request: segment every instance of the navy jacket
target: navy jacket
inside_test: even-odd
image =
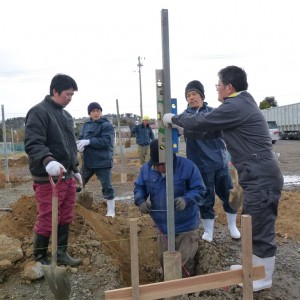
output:
[[[174,200],[178,197],[183,197],[187,203],[186,208],[182,211],[175,211],[175,234],[194,230],[199,227],[199,205],[202,205],[202,200],[206,190],[199,170],[193,162],[183,157],[175,156],[173,161],[174,183]],[[151,208],[151,216],[159,230],[165,234],[167,234],[167,210],[166,187],[166,177],[159,172],[154,170],[150,160],[142,166],[139,174],[134,184],[134,201],[137,206],[146,200],[150,194]]]
[[[131,132],[132,134],[136,134],[136,143],[139,145],[144,146],[148,146],[153,139],[155,138],[152,129],[149,124],[145,127],[143,123],[142,123],[132,127]]]
[[[186,150],[187,158],[193,161],[198,167],[201,173],[219,170],[227,166],[228,165],[227,152],[226,146],[224,141],[220,130],[214,131],[203,131],[184,129],[184,135],[186,143]],[[191,114],[202,113],[206,113],[210,112],[214,109],[208,106],[205,101],[202,108],[200,108],[198,112],[188,106],[185,112]]]
[[[85,147],[84,154],[84,159],[85,167],[90,169],[105,168],[112,168],[113,164],[114,146],[114,128],[110,121],[106,117],[102,117],[98,120],[94,121],[90,118],[89,120],[85,122],[81,131],[78,138],[79,140],[84,139],[90,139],[90,144]]]

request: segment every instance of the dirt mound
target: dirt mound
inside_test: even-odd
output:
[[[158,278],[153,278],[153,274],[143,271],[151,269],[154,265],[157,270],[158,266],[156,246],[155,240],[156,238],[156,231],[150,216],[142,217],[136,206],[127,203],[117,202],[116,207],[117,214],[115,218],[105,218],[106,208],[105,202],[93,206],[92,210],[88,210],[77,203],[75,210],[75,217],[71,226],[70,241],[71,248],[70,251],[73,255],[82,257],[82,254],[87,254],[82,258],[92,262],[91,254],[93,242],[85,236],[86,232],[92,233],[93,239],[97,241],[108,256],[112,257],[115,265],[120,269],[124,281],[128,284],[131,282],[129,268],[130,270],[130,253],[129,226],[130,218],[140,217],[139,223],[140,253],[140,260],[141,274],[143,274],[140,279],[141,283],[148,283],[156,280]],[[23,251],[26,253],[28,249],[32,249],[32,240],[33,226],[36,216],[36,202],[34,197],[22,196],[16,204],[12,208],[12,213],[5,214],[0,220],[1,233],[13,238],[23,241]],[[29,255],[19,264],[20,270],[27,261],[33,260],[33,256]]]
[[[155,270],[159,268],[157,256],[156,234],[156,230],[152,220],[149,216],[142,216],[136,206],[129,202],[121,201],[116,201],[116,218],[105,218],[106,206],[105,202],[94,204],[92,210],[88,210],[77,203],[75,210],[75,217],[71,227],[70,242],[71,248],[70,252],[74,254],[82,257],[82,253],[86,253],[86,257],[91,261],[90,252],[90,241],[85,236],[85,232],[92,232],[93,240],[97,240],[106,254],[113,258],[114,263],[119,267],[125,282],[130,285],[130,256],[129,223],[131,218],[138,218],[139,252],[140,274],[142,274],[140,279],[141,283],[146,283],[153,282],[158,279],[158,275],[148,270]],[[32,248],[32,234],[36,216],[36,202],[34,197],[22,196],[19,200],[12,208],[12,213],[7,213],[0,220],[1,233],[5,234],[10,237],[23,241],[23,250],[26,252],[28,248]],[[299,219],[300,197],[299,193],[293,192],[284,192],[280,202],[279,213],[277,224],[277,235],[281,237],[295,239],[299,238]],[[225,215],[222,209],[220,201],[216,202],[216,227],[227,224]],[[200,244],[202,251],[206,253],[207,243]],[[201,273],[207,271],[208,266],[204,266],[202,261],[202,270],[197,270]],[[217,256],[224,252],[224,248],[218,251],[214,250]],[[287,210],[291,205],[293,205],[293,210]],[[25,260],[33,260],[32,255]],[[203,255],[207,258],[207,254]]]
[[[300,238],[300,226],[299,228],[300,220],[300,191],[283,191],[279,204],[278,213],[278,217],[276,221],[276,232],[277,236],[285,238],[298,239]],[[226,216],[223,211],[221,202],[222,201],[218,200],[215,205],[216,217],[216,221],[224,225],[228,224],[227,223]],[[240,218],[238,218],[237,222],[240,226]],[[237,215],[240,215],[241,211],[240,209]]]
[[[28,164],[28,156],[26,155],[21,155],[23,156],[13,157],[8,159],[8,166],[10,167],[14,167],[23,166]],[[3,166],[5,166],[5,159],[1,159],[0,164],[1,168]]]

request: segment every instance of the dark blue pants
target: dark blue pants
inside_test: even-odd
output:
[[[100,182],[101,182],[102,188],[102,192],[104,199],[109,200],[115,199],[114,198],[114,189],[112,185],[112,169],[110,168],[106,168],[90,169],[85,167],[84,170],[84,180],[85,184],[88,183],[89,179],[95,174]]]
[[[223,206],[224,211],[230,213],[234,214],[238,211],[232,209],[229,205],[229,190],[233,188],[232,180],[230,174],[229,168],[227,167],[215,171],[207,172],[201,172],[201,174],[207,190],[203,200],[204,202],[202,206],[200,206],[200,213],[202,219],[214,219],[215,214],[214,210],[215,198],[215,193],[221,199]]]

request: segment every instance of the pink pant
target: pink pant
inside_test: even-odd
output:
[[[39,234],[47,237],[51,235],[52,213],[52,187],[50,183],[38,184],[34,182],[33,187],[35,192],[35,196],[37,203],[37,219],[36,223],[34,227],[35,232]],[[76,197],[76,182],[74,178],[68,179],[57,184],[56,188],[58,196],[58,224],[63,225],[72,223],[73,218],[74,214],[74,209]]]

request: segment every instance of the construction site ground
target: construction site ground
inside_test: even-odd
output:
[[[113,182],[116,192],[116,218],[105,217],[106,204],[101,194],[101,185],[94,176],[87,185],[85,190],[91,192],[93,199],[93,207],[89,210],[77,203],[75,217],[71,226],[69,251],[72,256],[82,258],[83,262],[78,268],[68,268],[68,274],[71,284],[71,299],[104,299],[104,291],[131,286],[129,224],[130,218],[138,218],[139,276],[140,285],[163,281],[157,256],[156,233],[155,225],[149,215],[142,215],[133,203],[133,183],[139,171],[140,166],[136,149],[136,145],[132,143],[130,148],[116,146],[115,163],[113,169]],[[0,207],[11,207],[13,212],[0,212],[0,235],[4,235],[21,241],[24,257],[3,272],[0,281],[0,299],[50,300],[54,298],[45,279],[30,281],[24,277],[24,266],[33,259],[32,234],[36,216],[36,204],[27,163],[27,156],[23,154],[9,157],[9,184],[7,180],[5,161],[1,159],[0,180]],[[276,236],[278,248],[272,289],[254,293],[254,299],[266,299],[287,300],[300,299],[300,185],[296,180],[294,184],[285,185],[279,206],[279,212],[276,224]],[[208,243],[199,239],[199,250],[197,254],[197,275],[228,270],[231,264],[241,263],[241,241],[232,240],[227,229],[225,213],[222,209],[221,202],[217,199],[215,207],[216,215],[214,242]],[[280,168],[285,176],[300,176],[300,141],[280,140],[274,146],[274,152],[279,153]],[[176,299],[242,299],[242,289],[238,285],[224,288],[183,295]],[[203,232],[203,228],[198,229],[200,238]],[[184,153],[184,144],[180,148]],[[240,217],[237,224],[240,228]]]

